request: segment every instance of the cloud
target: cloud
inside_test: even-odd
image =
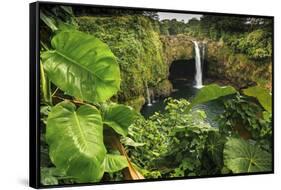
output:
[[[169,19],[169,20],[176,19],[178,21],[184,20],[185,23],[187,23],[190,19],[195,18],[199,19],[204,15],[198,14],[192,14],[180,13],[176,13],[162,12],[158,12],[159,18],[160,20]]]

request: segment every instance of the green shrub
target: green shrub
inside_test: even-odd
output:
[[[155,172],[162,175],[156,175],[153,177],[175,177],[193,175],[200,175],[201,164],[200,160],[201,160],[207,139],[209,133],[217,130],[204,121],[206,116],[204,112],[199,110],[192,112],[188,112],[190,103],[184,99],[177,100],[168,98],[166,101],[167,104],[163,113],[156,113],[148,119],[139,118],[129,129],[129,137],[133,139],[136,143],[137,141],[145,144],[137,147],[127,146],[130,156],[135,164],[146,171],[142,173],[146,176],[152,176],[151,172]]]
[[[258,30],[251,31],[253,32],[237,35],[230,35],[226,38],[224,40],[235,52],[242,53],[246,54],[249,58],[258,60],[272,57],[272,37],[271,33],[261,29],[258,29]]]

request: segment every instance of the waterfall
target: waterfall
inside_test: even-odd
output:
[[[147,96],[147,106],[152,106],[150,93],[149,90],[147,83],[147,81],[145,81],[146,92]]]
[[[155,96],[153,89],[150,89],[150,93],[151,99],[152,104],[156,103]]]
[[[193,41],[195,49],[195,63],[196,67],[194,68],[196,68],[195,73],[195,88],[201,88],[203,87],[202,80],[202,67],[201,62],[200,51],[198,43],[195,41]]]

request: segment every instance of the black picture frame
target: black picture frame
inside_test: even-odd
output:
[[[29,32],[30,55],[29,76],[29,149],[29,185],[34,188],[46,188],[65,187],[112,184],[133,183],[156,181],[185,180],[185,179],[204,178],[227,177],[250,175],[273,174],[274,172],[274,104],[274,17],[272,16],[240,14],[227,13],[209,12],[193,11],[181,10],[159,9],[153,8],[131,7],[100,5],[72,3],[50,2],[42,2],[38,1],[30,4]],[[273,33],[272,40],[272,112],[272,127],[273,125],[272,134],[272,171],[266,172],[248,173],[230,174],[194,177],[180,177],[165,179],[147,179],[134,181],[132,180],[108,182],[88,183],[83,183],[68,185],[56,185],[44,186],[40,184],[40,63],[40,35],[39,31],[40,23],[40,7],[45,5],[61,5],[70,6],[89,7],[110,9],[131,10],[156,11],[174,13],[199,14],[204,14],[222,16],[231,16],[242,17],[249,16],[257,18],[268,18],[273,20],[272,29]]]

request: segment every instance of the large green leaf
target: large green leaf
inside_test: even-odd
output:
[[[237,91],[231,86],[220,86],[216,84],[210,84],[212,85],[207,85],[200,89],[200,90],[196,95],[191,102],[191,106],[192,106],[203,103],[213,100],[214,100],[223,96],[224,96],[236,93]]]
[[[40,83],[41,91],[44,102],[49,103],[51,103],[52,102],[50,90],[50,83],[45,74],[44,71],[42,63],[40,61]]]
[[[214,131],[209,133],[206,143],[206,147],[207,153],[212,160],[218,165],[221,166],[223,163],[223,151],[224,145],[226,140],[224,136],[222,135],[217,131]]]
[[[48,16],[41,10],[40,13],[40,19],[53,31],[59,30],[58,29],[56,25],[56,22],[52,17]]]
[[[104,124],[105,124],[113,129],[119,134],[123,136],[127,136],[128,132],[128,127],[133,123],[136,116],[136,112],[130,107],[124,105],[118,104],[112,104],[105,108],[104,117]]]
[[[110,173],[116,172],[124,168],[128,167],[128,163],[126,157],[124,156],[111,154],[107,154],[105,160],[105,172],[109,172]]]
[[[85,105],[80,107],[76,110],[75,104],[65,101],[56,105],[49,114],[47,122],[46,136],[46,140],[49,146],[49,154],[52,161],[58,169],[64,170],[68,176],[72,176],[77,182],[92,182],[99,181],[102,177],[105,169],[103,164],[106,154],[106,150],[103,141],[103,128],[101,115],[95,107]]]
[[[272,96],[269,91],[263,88],[258,86],[253,86],[255,87],[250,87],[246,89],[243,90],[243,93],[248,96],[254,97],[258,100],[265,110],[266,110],[271,113],[272,111]]]
[[[68,94],[80,99],[94,103],[105,101],[114,95],[120,89],[120,70],[115,57],[107,45],[96,38],[90,35],[74,30],[66,30],[60,32],[54,36],[51,42],[53,49],[45,52],[41,54],[45,71],[52,82],[62,90]]]
[[[224,154],[224,164],[231,170],[235,173],[263,172],[272,171],[272,155],[269,153],[262,150],[257,146],[250,143],[242,139],[233,138],[229,138],[226,144],[225,143]]]

